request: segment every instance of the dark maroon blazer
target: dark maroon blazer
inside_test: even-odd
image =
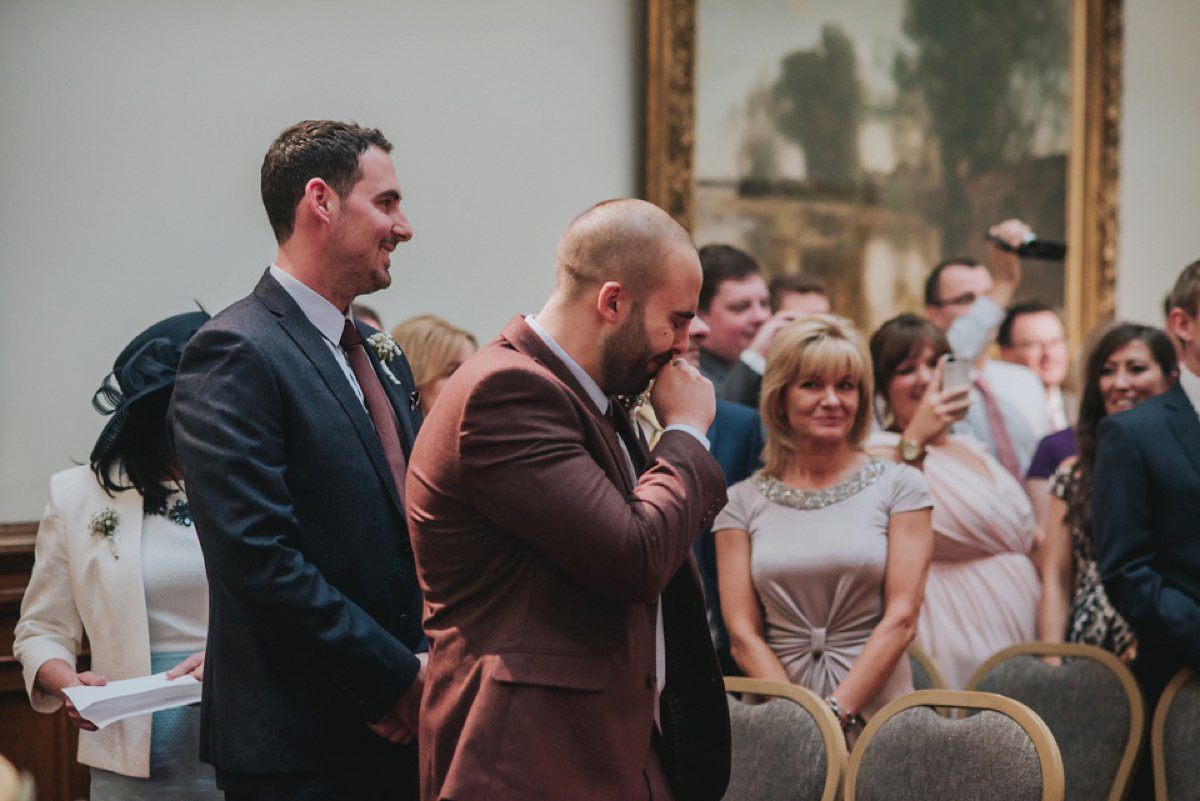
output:
[[[613,426],[594,406],[571,373],[519,316],[498,337],[463,365],[447,384],[413,449],[407,485],[412,540],[425,601],[425,627],[431,646],[420,727],[421,782],[423,799],[630,799],[646,797],[646,770],[655,748],[678,801],[721,799],[729,777],[730,733],[723,684],[707,628],[699,577],[690,554],[691,544],[726,502],[721,467],[693,436],[675,430],[664,434],[654,451],[632,454],[646,466],[633,486]],[[661,707],[662,735],[654,731],[656,603],[662,598],[668,662]]]

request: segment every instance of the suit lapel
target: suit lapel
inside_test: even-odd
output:
[[[634,487],[625,465],[625,458],[619,442],[617,433],[604,411],[597,411],[586,391],[563,362],[528,325],[519,314],[511,320],[501,333],[501,338],[508,341],[516,350],[528,356],[545,367],[572,391],[588,411],[596,430],[605,444],[608,461],[599,463],[612,480],[627,493],[631,493]]]
[[[368,342],[369,336],[379,332],[356,323],[371,365],[382,386],[396,416],[401,433],[401,442],[406,458],[410,456],[412,443],[415,439],[416,423],[413,418],[418,413],[413,404],[413,388],[404,383],[404,376],[400,374],[399,364],[394,358],[385,365],[378,357],[376,350]]]
[[[1180,383],[1176,382],[1172,388],[1163,396],[1163,403],[1168,412],[1167,423],[1187,458],[1199,475],[1200,473],[1200,418],[1188,399]]]
[[[363,404],[359,400],[325,340],[287,293],[268,272],[256,288],[255,293],[268,309],[277,316],[280,326],[306,357],[350,419],[362,445],[397,509],[403,514],[404,510],[379,438]]]

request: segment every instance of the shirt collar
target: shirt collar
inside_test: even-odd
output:
[[[1191,371],[1186,365],[1180,364],[1179,382],[1187,398],[1196,412],[1200,415],[1200,377]]]
[[[328,300],[287,272],[273,263],[270,268],[270,273],[297,304],[306,317],[324,338],[337,346],[341,339],[348,316],[334,307]]]
[[[609,406],[609,398],[596,382],[553,338],[536,320],[535,315],[528,315],[523,319],[556,356],[565,364],[569,371],[578,381],[601,414],[606,414]]]

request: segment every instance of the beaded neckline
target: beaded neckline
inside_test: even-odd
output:
[[[760,493],[771,502],[791,508],[808,511],[818,510],[843,501],[857,494],[877,482],[884,472],[888,462],[873,457],[870,462],[850,477],[831,487],[819,490],[802,490],[788,486],[775,477],[761,474],[754,479]]]

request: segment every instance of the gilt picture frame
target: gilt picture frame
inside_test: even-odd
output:
[[[1019,299],[1042,299],[1061,309],[1073,344],[1115,311],[1122,0],[1057,0],[1029,4],[1024,27],[1005,29],[1014,4],[997,0],[994,37],[969,40],[980,20],[964,19],[958,31],[945,20],[967,5],[987,20],[988,3],[946,0],[647,0],[645,195],[690,229],[698,245],[725,241],[755,254],[767,276],[801,272],[815,275],[829,285],[835,309],[869,330],[897,312],[921,310],[923,277],[942,258],[963,255],[985,260],[984,235],[988,225],[1014,215],[1028,220],[1040,236],[1069,243],[1064,263],[1027,262]],[[1015,119],[1021,124],[955,125],[956,100],[991,89],[995,100],[974,112],[983,121]],[[972,52],[997,50],[991,62],[971,64]],[[947,74],[961,82],[958,98],[945,87]],[[855,129],[837,133],[839,121]]]

